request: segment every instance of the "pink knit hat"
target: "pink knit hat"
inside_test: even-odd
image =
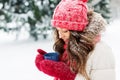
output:
[[[72,30],[83,31],[87,24],[88,24],[87,15],[87,6],[86,4],[87,0],[61,0],[61,1],[56,7],[54,11],[53,16],[51,23],[53,27],[65,28],[69,30]]]

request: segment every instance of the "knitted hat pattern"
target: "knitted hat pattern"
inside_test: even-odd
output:
[[[52,26],[55,27],[64,28],[70,30],[83,31],[87,24],[88,24],[87,15],[87,6],[86,4],[87,0],[61,0],[61,1],[56,7],[53,14],[53,19],[51,21]]]

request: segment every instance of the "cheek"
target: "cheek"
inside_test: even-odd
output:
[[[66,35],[66,39],[69,39],[70,35],[69,31]]]

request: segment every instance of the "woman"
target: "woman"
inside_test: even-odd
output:
[[[57,6],[55,9],[53,16],[52,23],[53,27],[55,27],[55,39],[54,50],[60,54],[60,60],[57,62],[49,60],[44,60],[43,54],[46,54],[46,52],[40,49],[38,51],[40,54],[37,55],[35,62],[38,69],[48,75],[55,77],[55,80],[115,80],[115,70],[114,57],[111,50],[105,43],[100,40],[100,35],[102,31],[104,31],[106,24],[105,20],[99,14],[92,11],[88,11],[86,4],[86,0],[62,0]]]

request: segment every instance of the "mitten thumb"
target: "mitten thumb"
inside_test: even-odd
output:
[[[40,70],[41,72],[40,64],[43,59],[44,61],[44,56],[41,54],[37,54],[36,58],[35,59],[35,64],[39,71]]]
[[[48,53],[46,52],[45,51],[41,49],[37,49],[37,52],[40,54],[45,55],[43,54]]]

